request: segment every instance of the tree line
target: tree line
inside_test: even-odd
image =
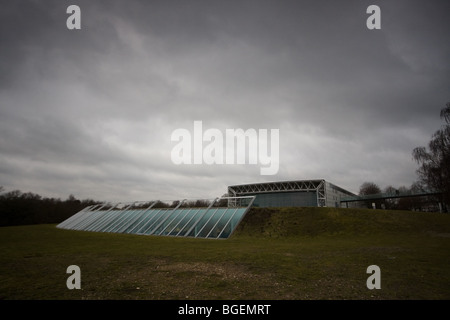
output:
[[[439,204],[440,200],[439,196],[434,195],[415,197],[409,197],[403,195],[424,193],[429,191],[424,185],[419,182],[413,183],[410,187],[402,186],[396,188],[390,185],[381,190],[379,185],[373,182],[365,182],[360,186],[359,195],[362,196],[379,195],[381,194],[385,196],[394,196],[392,198],[368,200],[362,201],[367,208],[373,208],[373,206],[378,209],[399,210],[422,211],[428,211],[433,212],[440,211]],[[403,197],[393,198],[400,195]]]
[[[65,200],[53,198],[44,198],[37,194],[29,192],[24,193],[19,190],[14,190],[9,192],[5,192],[3,187],[0,186],[0,226],[8,226],[34,224],[47,224],[60,223],[79,211],[88,206],[100,203],[90,199],[78,200],[72,194]]]

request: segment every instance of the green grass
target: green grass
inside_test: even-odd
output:
[[[55,225],[37,225],[0,228],[0,299],[404,299],[450,299],[450,214],[353,209],[311,208],[254,209],[248,213],[232,237],[227,240],[212,240],[86,232],[57,229]],[[366,287],[367,267],[374,264],[381,268],[381,290],[370,290]],[[68,265],[78,265],[81,270],[81,290],[69,290],[66,286]]]

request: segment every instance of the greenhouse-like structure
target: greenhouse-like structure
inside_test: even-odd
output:
[[[91,206],[84,209],[56,226],[62,229],[101,232],[124,233],[142,235],[150,235],[215,239],[226,239],[232,234],[251,206],[255,197],[250,196],[242,197],[224,197],[211,200],[204,200],[158,201],[123,203],[105,203]]]

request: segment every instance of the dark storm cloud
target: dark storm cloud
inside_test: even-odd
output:
[[[8,1],[2,4],[0,18],[0,186],[65,196],[71,193],[105,199],[147,199],[157,197],[220,196],[229,184],[275,180],[324,178],[355,191],[364,180],[374,180],[382,186],[409,184],[415,180],[415,165],[411,160],[411,148],[425,144],[439,125],[439,111],[449,99],[450,59],[448,1],[115,1]],[[194,120],[202,120],[205,128],[280,128],[280,170],[277,176],[260,176],[258,166],[175,166],[170,159],[172,130],[181,127],[191,130]],[[382,12],[382,30],[369,31],[366,27],[366,8],[372,4],[380,5]],[[66,28],[66,7],[75,3],[81,7],[81,30],[71,31]]]

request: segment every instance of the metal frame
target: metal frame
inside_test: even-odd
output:
[[[402,198],[417,197],[438,196],[442,194],[442,192],[436,191],[420,191],[416,192],[410,191],[402,192],[398,191],[395,193],[383,193],[367,195],[356,195],[344,197],[339,201],[342,203],[346,203],[347,207],[349,202],[360,202],[372,200],[380,200],[389,199]]]

